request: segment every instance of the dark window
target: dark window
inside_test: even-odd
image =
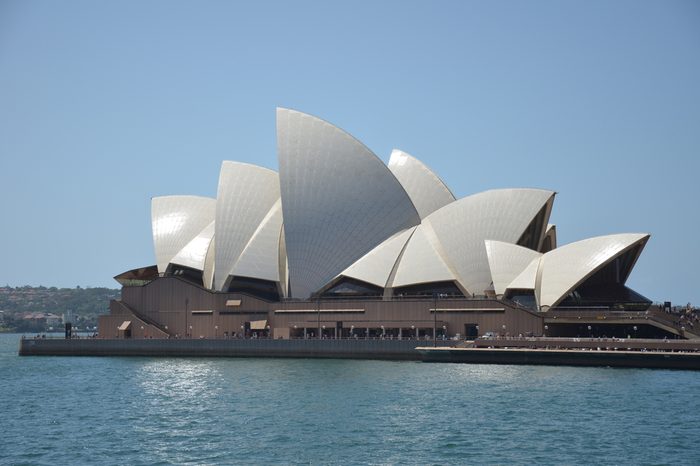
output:
[[[393,293],[394,297],[420,297],[433,296],[434,294],[441,295],[440,297],[464,297],[463,294],[453,281],[445,281],[443,282],[435,282],[394,288]]]
[[[383,293],[383,288],[358,280],[346,277],[343,277],[330,287],[321,293],[321,296],[325,298],[344,297],[381,297]]]
[[[279,295],[277,283],[273,281],[244,277],[232,277],[229,284],[227,291],[246,294],[260,298],[269,301],[279,301]]]

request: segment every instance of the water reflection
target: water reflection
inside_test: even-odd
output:
[[[137,380],[146,394],[156,397],[174,397],[182,399],[209,397],[220,388],[221,375],[215,361],[207,360],[167,359],[156,359],[148,362],[141,366],[136,373]]]

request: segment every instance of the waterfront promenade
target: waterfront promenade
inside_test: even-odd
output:
[[[474,341],[446,340],[331,339],[292,339],[288,340],[258,339],[70,339],[21,338],[18,353],[23,356],[133,356],[156,357],[244,357],[408,360],[432,362],[454,362],[492,364],[532,364],[700,369],[700,345],[697,341],[678,340],[572,338],[481,338]]]

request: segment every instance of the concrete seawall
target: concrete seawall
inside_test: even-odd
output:
[[[396,360],[420,360],[420,355],[414,348],[419,345],[426,345],[425,341],[407,340],[285,340],[251,339],[245,340],[223,339],[84,339],[21,339],[19,352],[20,356],[155,356],[178,357],[254,357],[337,358],[379,359]]]
[[[371,359],[488,364],[562,365],[687,369],[700,370],[700,353],[669,348],[665,351],[617,350],[574,348],[561,349],[529,348],[512,348],[513,342],[507,342],[511,347],[466,348],[460,347],[432,347],[432,342],[413,340],[284,340],[170,339],[21,339],[18,353],[22,356],[133,356],[156,357],[250,357]],[[667,346],[680,346],[682,342],[672,343]],[[624,346],[635,346],[629,340]]]
[[[422,356],[422,360],[426,362],[440,362],[490,364],[545,365],[596,366],[646,368],[685,369],[700,370],[700,353],[682,352],[617,351],[601,350],[569,349],[564,350],[548,349],[500,348],[442,348],[420,347],[416,349]]]

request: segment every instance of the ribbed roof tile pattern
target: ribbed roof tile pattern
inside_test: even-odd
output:
[[[481,295],[490,287],[491,275],[484,240],[488,239],[502,241],[515,244],[543,206],[551,199],[555,192],[538,189],[502,189],[482,192],[456,201],[438,210],[425,219],[423,223],[429,223],[435,232],[445,254],[444,258],[451,269],[455,271],[462,286],[470,293]]]
[[[541,256],[533,259],[520,274],[513,279],[508,285],[506,291],[519,289],[526,290],[534,290],[536,286],[536,281],[541,260]]]
[[[215,236],[216,240],[214,286],[221,291],[244,249],[274,204],[280,198],[278,174],[271,170],[250,164],[228,161],[224,161],[221,168],[217,196]]]
[[[203,286],[209,289],[213,289],[213,285],[215,264],[215,256],[216,236],[214,235],[210,243],[205,259],[203,274]]]
[[[215,227],[214,220],[209,224],[170,260],[171,263],[180,265],[203,271],[205,266],[206,255],[214,235]]]
[[[392,271],[400,254],[410,237],[416,227],[413,227],[396,234],[382,243],[345,270],[341,275],[363,281],[381,287],[385,287]]]
[[[416,229],[407,244],[399,263],[391,286],[394,288],[425,283],[445,281],[454,281],[456,278],[435,247],[434,235],[430,234],[429,227],[422,223]]]
[[[400,150],[393,150],[390,159],[388,167],[405,189],[415,206],[422,220],[433,212],[455,200],[454,196],[449,189],[437,175],[423,163],[414,157]]]
[[[279,249],[282,220],[281,200],[277,200],[261,223],[242,253],[233,270],[232,275],[274,281],[280,281],[279,258]]]
[[[285,236],[292,298],[305,298],[322,287],[358,259],[395,233],[418,224],[420,217],[406,192],[386,166],[366,147],[344,131],[318,118],[292,110],[278,108],[277,113],[277,141],[283,214],[285,225]]]
[[[164,273],[172,258],[176,255],[209,224],[214,220],[216,205],[216,199],[197,196],[183,196],[176,195],[170,196],[153,197],[151,205],[152,230],[158,273]]]
[[[546,309],[555,306],[579,285],[601,268],[622,254],[639,245],[643,247],[650,235],[637,233],[635,234],[616,234],[591,238],[561,246],[543,255],[540,264],[537,297],[538,303],[541,309]],[[625,278],[630,271],[625,271]]]
[[[511,282],[522,273],[533,260],[540,257],[542,254],[532,250],[518,245],[498,241],[486,240],[485,245],[494,288],[496,295],[503,295]]]

